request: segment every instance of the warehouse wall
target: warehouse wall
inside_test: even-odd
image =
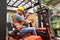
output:
[[[11,16],[15,13],[17,12],[15,11],[8,10],[7,13],[7,22],[11,22]]]

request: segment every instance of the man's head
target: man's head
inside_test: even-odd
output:
[[[22,15],[24,12],[24,8],[20,6],[20,7],[17,8],[18,12],[17,10],[18,14]]]

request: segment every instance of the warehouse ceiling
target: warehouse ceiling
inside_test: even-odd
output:
[[[7,0],[7,7],[8,5],[7,9],[9,7],[10,9],[10,7],[17,8],[18,6],[22,6],[26,9],[25,10],[33,9],[34,8],[35,10],[38,5],[38,0]],[[47,4],[56,5],[59,1],[60,3],[60,0],[44,0],[42,1],[49,3]],[[13,8],[11,8],[11,9],[12,9]]]
[[[33,7],[34,6],[35,7],[36,6],[38,1],[36,0],[31,0],[33,1],[29,0],[7,0],[7,6],[17,8],[18,6],[22,6],[27,10]],[[33,6],[33,4],[34,4],[34,5]]]

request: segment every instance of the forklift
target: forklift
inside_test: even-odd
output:
[[[37,12],[36,12],[38,16],[38,27],[36,28],[35,29],[37,33],[37,36],[31,35],[33,33],[29,32],[22,34],[23,33],[18,33],[15,35],[14,33],[17,33],[15,32],[12,34],[12,35],[8,33],[9,37],[8,36],[8,40],[52,40],[51,31],[50,30],[50,26],[49,13],[49,8],[46,8],[44,5],[42,8],[41,4],[41,0],[38,0],[38,3],[37,3],[39,6],[39,8]],[[14,27],[16,29],[15,25],[12,24],[10,23],[11,24],[7,23],[8,27],[10,24],[12,27],[11,29],[11,31],[14,25]],[[25,37],[21,37],[25,35],[26,35]],[[30,25],[31,26],[32,26],[31,22]],[[10,28],[9,27],[9,29],[10,29]],[[17,36],[17,34],[18,34],[18,35]],[[28,34],[28,35],[27,36],[27,34]],[[9,39],[10,38],[12,39]],[[13,39],[14,38],[16,39]],[[12,26],[12,25],[13,25],[13,26]]]

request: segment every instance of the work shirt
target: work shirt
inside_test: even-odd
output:
[[[14,21],[17,22],[21,22],[19,21],[23,22],[26,22],[26,20],[25,20],[23,15],[16,14],[15,18],[14,16]]]

